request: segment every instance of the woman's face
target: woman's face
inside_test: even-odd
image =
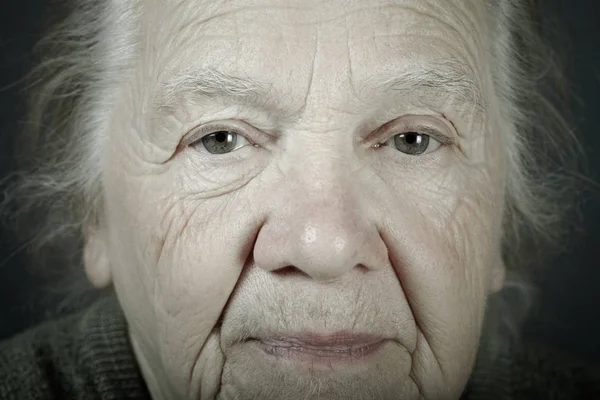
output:
[[[136,355],[154,399],[377,399],[458,398],[470,374],[479,339],[487,295],[503,286],[503,268],[499,253],[504,192],[504,154],[487,54],[486,3],[476,0],[292,0],[169,1],[144,1],[139,30],[139,52],[134,73],[118,94],[105,144],[103,225],[88,236],[86,267],[91,280],[99,285],[113,282],[127,318]]]

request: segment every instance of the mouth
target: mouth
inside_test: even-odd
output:
[[[330,334],[304,333],[297,335],[276,335],[254,340],[260,349],[268,356],[283,360],[294,362],[308,363],[312,365],[325,365],[353,363],[360,363],[376,353],[385,342],[384,338],[371,335],[352,334],[344,332],[338,332]]]

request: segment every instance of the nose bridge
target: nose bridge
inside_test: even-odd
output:
[[[256,265],[270,271],[293,267],[317,280],[330,280],[338,278],[358,267],[378,269],[386,258],[387,251],[379,235],[376,226],[362,205],[362,199],[358,197],[359,191],[345,162],[335,158],[331,161],[307,162],[287,171],[285,179],[286,184],[278,189],[284,199],[283,206],[271,209],[265,223],[260,232],[255,245],[254,254]]]

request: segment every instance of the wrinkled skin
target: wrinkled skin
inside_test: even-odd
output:
[[[458,399],[472,370],[488,295],[503,286],[504,270],[499,254],[504,190],[504,156],[485,40],[485,5],[483,1],[451,0],[306,0],[150,1],[143,3],[140,56],[133,76],[121,89],[111,117],[104,158],[104,205],[101,225],[88,231],[85,259],[87,275],[96,286],[114,285],[129,323],[131,341],[153,399]],[[313,365],[267,354],[252,339],[309,332],[323,334],[341,331],[376,335],[386,340],[378,352],[360,361]],[[485,107],[480,109],[443,87],[397,90],[379,87],[376,83],[451,60],[464,64],[465,75],[479,87]],[[183,76],[201,76],[206,69],[253,80],[269,90],[260,98],[186,92],[166,97],[164,86]],[[424,127],[437,131],[423,155],[406,154],[395,145],[394,136]],[[225,129],[238,135],[238,148],[223,154],[210,154],[199,138]]]

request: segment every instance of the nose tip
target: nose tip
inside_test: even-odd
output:
[[[332,227],[317,226],[309,224],[304,227],[298,246],[297,255],[294,261],[294,266],[316,280],[325,281],[330,280],[334,280],[348,272],[358,265],[356,236],[359,232],[348,232],[341,229],[332,229]]]
[[[325,218],[317,222],[305,222],[298,230],[288,225],[283,231],[274,226],[265,226],[258,236],[254,251],[254,256],[257,266],[269,271],[287,273],[297,270],[317,281],[333,281],[354,270],[378,269],[382,264],[387,251],[377,232],[372,232],[364,227],[359,227],[352,223],[333,224]]]

